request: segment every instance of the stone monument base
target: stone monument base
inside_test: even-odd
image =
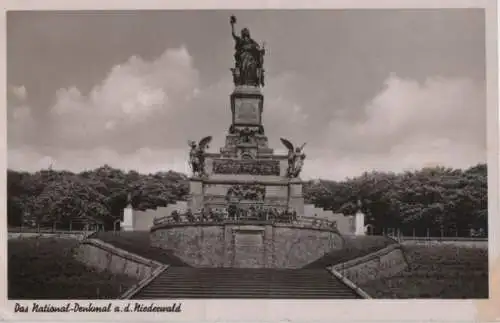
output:
[[[343,247],[343,239],[335,229],[306,227],[296,224],[253,222],[249,221],[245,223],[225,221],[224,223],[202,223],[196,224],[170,223],[158,225],[151,229],[151,240],[152,246],[173,251],[175,255],[188,264],[194,267],[221,267],[244,268],[300,268],[318,259],[328,252]]]

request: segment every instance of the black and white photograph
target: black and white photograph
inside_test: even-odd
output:
[[[7,298],[16,302],[16,312],[43,312],[43,307],[22,300],[78,300],[59,312],[109,311],[96,305],[83,305],[85,300],[132,301],[132,311],[181,312],[184,300],[305,300],[310,301],[407,299],[488,300],[490,293],[488,236],[494,232],[488,221],[489,191],[498,163],[491,165],[489,156],[499,148],[489,142],[490,113],[487,108],[487,58],[486,9],[472,8],[327,9],[59,10],[14,10],[6,12],[7,257]],[[170,300],[154,310],[145,308],[155,300]]]

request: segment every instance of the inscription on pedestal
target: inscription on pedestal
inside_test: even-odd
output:
[[[236,231],[234,236],[235,240],[235,246],[238,247],[242,247],[247,248],[245,247],[253,248],[258,247],[256,248],[262,247],[263,243],[263,237],[261,232],[259,231]]]
[[[259,175],[269,175],[280,176],[280,166],[278,160],[239,160],[223,159],[213,160],[213,172],[216,174],[236,174]]]
[[[243,98],[235,100],[235,107],[234,122],[242,124],[260,124],[259,108],[259,104],[258,100],[252,99],[244,99]]]
[[[263,265],[264,254],[263,231],[259,230],[254,230],[242,231],[236,230],[238,231],[234,231],[234,250],[235,248],[233,266],[241,268],[257,268]]]

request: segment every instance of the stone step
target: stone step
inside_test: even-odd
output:
[[[213,294],[207,295],[201,295],[186,294],[182,295],[178,295],[165,297],[166,296],[145,296],[136,299],[145,300],[168,299],[178,300],[185,299],[295,299],[308,299],[315,300],[322,299],[326,300],[333,299],[356,299],[359,297],[348,295],[335,295],[331,296],[319,297],[315,295],[301,295],[297,296],[289,295],[277,295],[273,294],[259,295],[241,295],[237,294],[233,295],[217,295]]]
[[[283,289],[275,289],[267,288],[263,289],[255,288],[242,290],[232,289],[198,289],[194,290],[190,288],[178,289],[167,289],[153,288],[145,289],[140,294],[159,294],[163,295],[166,291],[169,295],[180,294],[250,294],[254,295],[259,294],[279,294],[302,295],[349,295],[353,294],[352,291],[337,290],[333,290],[325,291],[327,290],[320,291],[313,289],[305,290]]]
[[[136,298],[137,300],[152,299],[174,299],[178,300],[185,299],[250,299],[359,299],[355,295],[349,294],[342,294],[338,295],[334,294],[330,295],[305,295],[299,294],[295,295],[287,293],[285,294],[275,294],[271,293],[267,294],[246,294],[242,293],[228,294],[213,294],[215,293],[201,294],[186,293],[182,294],[175,294],[167,296],[163,294],[154,295],[156,294],[146,295]]]
[[[170,267],[147,286],[134,296],[134,299],[203,298],[271,298],[302,299],[300,298],[317,299],[352,299],[359,298],[356,293],[337,279],[332,276],[324,269],[300,270],[227,268],[202,268]]]
[[[179,289],[197,289],[201,290],[214,289],[220,290],[229,289],[227,290],[236,289],[249,289],[286,290],[290,290],[305,291],[309,290],[322,291],[329,291],[341,287],[337,285],[326,285],[300,286],[288,287],[278,286],[275,284],[259,284],[255,285],[245,284],[236,284],[216,285],[203,283],[203,284],[188,283],[170,284],[165,283],[163,284],[155,282],[155,283],[150,285],[145,288],[145,290],[149,290],[153,288],[160,289],[170,290]]]

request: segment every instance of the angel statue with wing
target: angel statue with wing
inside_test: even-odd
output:
[[[306,144],[306,143],[299,147],[294,148],[293,144],[289,141],[283,138],[279,138],[283,144],[288,150],[288,163],[287,176],[291,178],[298,177],[302,169],[306,155],[302,151]]]
[[[208,145],[212,139],[212,136],[207,136],[200,140],[200,141],[197,145],[195,141],[189,141],[189,145],[191,149],[190,151],[189,158],[191,169],[192,167],[193,176],[201,176],[205,175],[205,151],[208,147]]]

